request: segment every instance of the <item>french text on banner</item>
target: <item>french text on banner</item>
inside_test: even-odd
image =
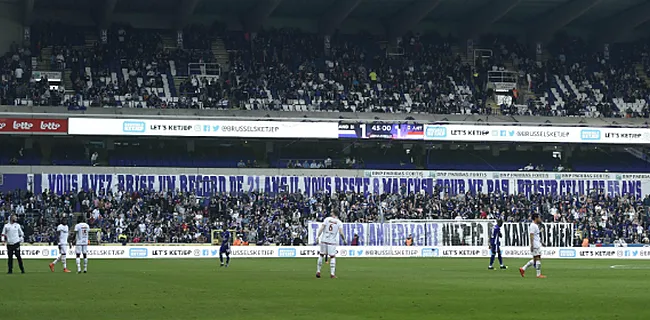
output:
[[[436,194],[443,193],[451,196],[468,193],[473,195],[502,193],[532,195],[536,194],[551,195],[574,194],[584,194],[597,191],[609,196],[622,195],[633,195],[640,198],[650,193],[650,179],[644,174],[636,174],[547,173],[493,172],[429,171],[422,171],[424,176],[416,171],[397,171],[379,175],[397,175],[393,177],[368,177],[369,173],[364,171],[364,177],[345,177],[346,171],[341,171],[341,176],[269,176],[176,174],[172,167],[169,174],[148,175],[143,174],[42,174],[41,184],[34,187],[39,192],[48,190],[57,194],[63,194],[77,191],[135,191],[139,190],[191,192],[199,196],[207,196],[223,192],[233,193],[256,192],[275,194],[285,191],[292,192],[303,192],[309,196],[324,193],[357,192],[365,195],[388,193],[417,193]]]
[[[256,138],[310,138],[333,139],[338,138],[338,122],[300,122],[266,121],[184,120],[136,119],[69,118],[69,133],[77,135],[160,136],[207,137],[233,137]]]

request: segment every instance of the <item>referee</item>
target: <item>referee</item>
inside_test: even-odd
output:
[[[17,216],[13,213],[10,218],[10,223],[4,225],[2,233],[7,243],[8,265],[8,274],[13,274],[13,256],[15,255],[22,273],[26,273],[25,272],[22,259],[20,253],[20,244],[24,239],[24,235],[23,231],[21,227],[17,222]]]

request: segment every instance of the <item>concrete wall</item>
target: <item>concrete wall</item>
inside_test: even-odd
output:
[[[0,2],[0,53],[3,54],[8,51],[13,41],[19,44],[22,44],[23,34],[23,27],[22,22],[23,12],[20,5],[13,3],[4,3]]]

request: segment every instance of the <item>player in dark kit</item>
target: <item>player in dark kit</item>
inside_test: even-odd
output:
[[[221,245],[219,254],[221,267],[229,267],[231,249],[230,247],[230,243],[231,235],[229,231],[225,230],[221,233]],[[224,266],[224,260],[223,255],[225,254],[226,256],[226,262]]]
[[[500,240],[501,234],[500,229],[503,224],[503,220],[499,219],[493,229],[490,239],[490,248],[491,252],[490,263],[488,269],[493,270],[494,269],[493,264],[496,256],[497,256],[500,264],[500,269],[508,269],[503,263],[500,247]]]

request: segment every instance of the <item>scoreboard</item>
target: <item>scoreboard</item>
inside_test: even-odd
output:
[[[371,124],[356,123],[339,123],[339,138],[375,139],[415,140],[422,140],[424,136],[424,125],[420,124],[375,123]]]

